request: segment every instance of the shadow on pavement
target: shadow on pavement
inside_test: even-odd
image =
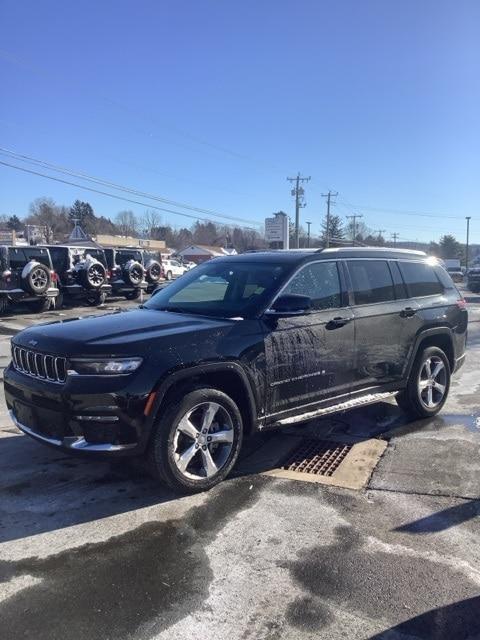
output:
[[[480,515],[480,500],[474,499],[435,513],[431,515],[395,528],[394,531],[415,534],[433,533],[445,530],[463,523]]]
[[[0,441],[0,465],[2,469],[0,480],[0,543],[22,538],[104,518],[167,502],[180,497],[149,477],[138,463],[125,460],[88,460],[66,455],[38,444],[27,437],[19,436],[3,437]]]
[[[370,640],[394,640],[402,638],[414,638],[424,640],[473,640],[480,637],[480,595],[472,598],[459,601],[449,605],[428,611],[381,633],[371,637]]]

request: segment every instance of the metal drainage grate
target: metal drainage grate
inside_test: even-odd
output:
[[[295,450],[290,455],[281,468],[285,470],[309,474],[324,476],[332,476],[354,445],[335,442],[311,439],[305,441]]]

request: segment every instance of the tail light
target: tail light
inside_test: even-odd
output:
[[[110,269],[107,270],[107,275],[108,279],[111,279],[112,277],[112,270]]]
[[[10,270],[6,270],[1,273],[1,277],[7,284],[8,282],[9,284],[12,273]]]
[[[53,283],[59,282],[58,281],[58,276],[54,270],[50,271],[51,279]]]

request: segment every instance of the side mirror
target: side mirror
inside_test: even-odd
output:
[[[286,294],[278,297],[270,309],[266,313],[267,315],[277,317],[287,317],[305,314],[312,306],[312,302],[311,297],[297,294]]]

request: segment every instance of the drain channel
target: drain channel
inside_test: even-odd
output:
[[[351,450],[353,445],[329,441],[325,441],[313,439],[309,439],[301,443],[298,448],[293,451],[281,467],[284,470],[300,473],[331,477]]]

